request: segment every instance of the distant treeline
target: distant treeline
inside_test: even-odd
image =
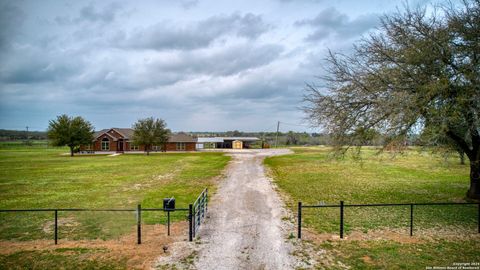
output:
[[[28,140],[47,140],[47,133],[44,131],[28,131],[28,132],[25,130],[21,131],[17,130],[10,130],[0,129],[0,141],[7,141]]]
[[[299,132],[290,131],[286,132],[278,132],[278,145],[287,145],[285,146],[294,145],[302,146],[315,145],[332,145],[332,140],[330,134]],[[235,130],[236,131],[218,132],[191,132],[191,134],[201,137],[211,137],[215,136],[222,137],[229,137],[234,136],[243,137],[241,136],[250,137],[256,137],[272,146],[275,146],[276,136],[276,132],[243,132]],[[377,132],[371,133],[370,140],[359,141],[357,145],[370,146],[380,146],[385,144],[385,136]],[[417,135],[410,135],[404,143],[411,146],[416,145],[422,145],[422,144]]]
[[[321,133],[313,133],[288,131],[289,132],[278,132],[278,145],[331,145],[331,139],[330,135]],[[272,146],[275,146],[276,136],[276,132],[245,132],[234,130],[235,131],[217,132],[187,132],[195,136],[202,137],[257,137],[262,141]],[[0,129],[0,141],[16,141],[39,140],[47,140],[47,133],[43,131],[29,131],[28,133],[25,131]],[[377,134],[369,141],[365,141],[361,142],[361,145],[382,145],[384,141],[383,135]],[[413,136],[405,143],[408,145],[418,145],[417,137]]]

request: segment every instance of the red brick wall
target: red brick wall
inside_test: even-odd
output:
[[[196,143],[186,143],[186,150],[189,151],[196,151]]]
[[[101,143],[104,138],[106,138],[109,140],[110,144],[110,150],[107,151],[116,151],[117,149],[117,141],[112,141],[114,140],[110,137],[106,135],[102,135],[104,136],[100,136],[94,143],[94,150],[97,151],[102,151],[101,147]]]
[[[110,145],[110,150],[108,151],[116,151],[117,149],[117,141],[113,141],[113,139],[107,135],[103,135],[98,138],[92,145],[92,149],[90,150],[97,151],[102,151],[101,146],[102,139],[105,138],[109,139]],[[157,151],[161,151],[166,149],[166,151],[180,151],[182,150],[177,150],[177,143],[166,143],[166,145],[159,150]],[[196,143],[185,143],[185,151],[196,151]],[[130,145],[134,143],[133,142],[127,141],[124,146],[124,151],[130,151]],[[145,151],[145,149],[144,145],[140,145],[138,150],[134,150],[137,151]],[[82,145],[80,148],[82,151],[85,150],[85,146]]]
[[[166,151],[183,151],[181,150],[177,150],[177,143],[167,143],[166,146]],[[195,151],[196,149],[196,143],[185,143],[185,151]]]

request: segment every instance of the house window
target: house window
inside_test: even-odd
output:
[[[110,142],[108,138],[103,138],[101,143],[101,147],[102,151],[109,151],[110,149]]]
[[[139,146],[138,145],[130,144],[130,150],[139,150]]]
[[[85,145],[85,150],[91,150],[92,148],[91,144],[87,144],[89,145]]]
[[[160,149],[160,147],[156,145],[155,145],[153,146],[152,147],[152,151],[159,151]]]
[[[180,142],[178,143],[176,143],[176,150],[180,150],[178,151],[182,150],[182,151],[186,150],[186,143]]]

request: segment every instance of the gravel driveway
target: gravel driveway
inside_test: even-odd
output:
[[[266,156],[286,154],[290,151],[285,149],[271,149],[267,150],[247,150],[233,151],[229,152],[233,159],[227,170],[227,176],[220,185],[218,191],[210,202],[207,219],[200,229],[199,234],[201,244],[195,264],[195,268],[200,269],[293,269],[294,260],[289,253],[292,249],[290,244],[286,242],[285,227],[282,218],[285,214],[285,210],[279,197],[274,190],[270,181],[265,175],[262,161]]]

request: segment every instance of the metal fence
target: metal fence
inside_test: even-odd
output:
[[[209,189],[205,188],[195,201],[192,208],[193,216],[193,221],[194,221],[192,225],[193,227],[191,230],[192,234],[193,234],[191,238],[195,237],[199,229],[201,224],[205,217],[207,211],[208,199],[208,190]]]
[[[453,205],[478,205],[478,233],[480,233],[480,202],[470,202],[462,203],[448,202],[426,203],[402,203],[380,204],[345,204],[344,201],[340,201],[340,204],[336,205],[303,205],[302,202],[298,202],[297,223],[297,238],[301,239],[302,235],[302,208],[339,208],[339,220],[340,218],[339,232],[340,238],[344,238],[344,223],[345,225],[344,209],[347,207],[390,207],[405,206],[409,207],[410,213],[409,228],[410,226],[410,236],[413,236],[414,226],[414,206],[430,206]]]
[[[81,208],[68,208],[28,209],[0,209],[0,213],[17,212],[50,212],[53,214],[54,224],[53,236],[55,244],[58,244],[59,237],[58,236],[59,229],[58,216],[59,212],[135,212],[137,232],[137,244],[142,244],[142,212],[166,212],[167,216],[167,235],[170,235],[170,212],[188,212],[187,218],[189,222],[189,241],[193,241],[194,236],[198,230],[207,210],[208,190],[204,189],[193,205],[189,203],[189,208],[177,208],[173,209],[161,208],[142,208],[140,204],[138,205],[136,209],[103,209]]]

